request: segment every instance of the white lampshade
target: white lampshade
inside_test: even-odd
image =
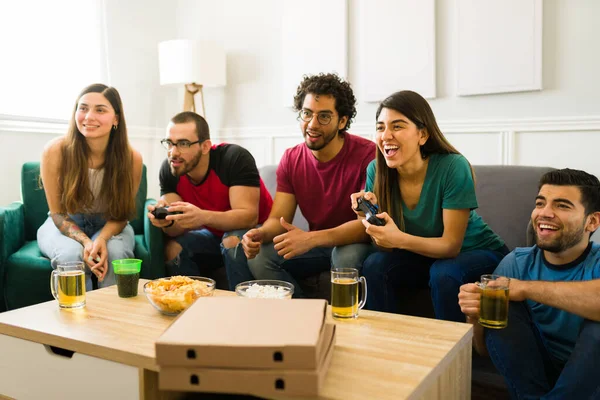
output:
[[[194,83],[205,87],[224,86],[226,83],[226,60],[224,50],[214,43],[189,40],[170,40],[161,42],[158,44],[159,54],[159,59],[160,81],[160,85],[177,85]]]

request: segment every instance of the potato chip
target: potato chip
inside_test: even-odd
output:
[[[184,276],[175,276],[168,278],[161,278],[147,283],[145,287],[145,291],[150,300],[159,308],[164,312],[172,314],[179,313],[189,307],[197,298],[205,296],[212,296],[214,286],[207,282],[194,279]]]

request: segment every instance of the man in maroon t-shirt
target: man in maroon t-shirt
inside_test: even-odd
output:
[[[226,263],[227,267],[242,271],[249,268],[255,278],[284,280],[295,284],[295,296],[303,296],[302,292],[295,279],[305,277],[335,267],[350,267],[361,268],[363,260],[373,249],[371,244],[365,242],[364,228],[351,208],[350,195],[364,189],[366,177],[366,168],[376,154],[375,142],[347,133],[347,129],[356,113],[355,98],[349,84],[332,73],[305,77],[293,99],[305,142],[286,150],[277,168],[277,190],[271,214],[261,227],[249,231],[243,236],[242,245],[247,260],[237,260]],[[309,224],[309,232],[291,225],[297,205]]]
[[[224,254],[230,251],[234,253],[241,236],[249,229],[266,220],[270,212],[272,204],[271,196],[261,180],[253,157],[245,148],[232,144],[211,145],[208,123],[198,114],[191,112],[183,112],[172,118],[167,130],[167,137],[160,141],[168,151],[168,158],[163,162],[159,175],[162,198],[153,206],[148,206],[148,217],[153,225],[161,228],[171,239],[165,244],[165,256],[169,274],[196,275],[200,273],[198,266],[191,260],[195,254],[212,255]],[[168,211],[181,213],[167,216],[163,219],[157,219],[152,211],[161,206],[168,206]],[[252,274],[244,274],[230,278],[236,280],[252,280]]]

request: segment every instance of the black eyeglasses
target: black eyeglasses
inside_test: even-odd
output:
[[[308,110],[300,110],[298,118],[306,122],[310,122],[316,114],[317,117],[318,122],[322,125],[328,125],[331,121],[333,117],[334,116],[330,113],[313,113],[312,111]]]
[[[200,143],[204,141],[199,140],[197,141],[191,142],[187,140],[181,140],[177,142],[172,142],[171,140],[167,139],[162,139],[160,142],[165,149],[170,150],[175,146],[176,146],[179,151],[183,151],[188,149],[194,144]]]

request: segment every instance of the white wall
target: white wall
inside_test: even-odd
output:
[[[294,112],[281,106],[282,75],[281,70],[281,19],[283,11],[281,0],[180,0],[173,2],[135,0],[126,2],[107,0],[108,46],[111,83],[121,91],[134,146],[141,150],[149,170],[149,194],[157,197],[157,171],[164,154],[156,139],[163,136],[166,120],[182,108],[182,92],[158,86],[157,41],[177,38],[221,40],[227,51],[227,87],[205,90],[206,113],[215,139],[243,144],[252,152],[260,165],[276,162],[285,148],[301,141]],[[436,23],[437,97],[430,102],[440,125],[451,141],[475,164],[503,164],[567,166],[585,169],[600,176],[600,163],[596,162],[600,139],[600,55],[596,44],[600,29],[594,18],[600,14],[600,3],[595,0],[543,0],[543,91],[481,96],[457,97],[455,78],[454,4],[457,0],[436,0]],[[20,123],[0,120],[0,166],[3,170],[0,205],[19,199],[19,170],[22,162],[38,158],[44,143],[65,129],[55,126],[26,124],[26,132],[18,134]],[[358,15],[362,0],[349,0],[348,71],[359,101],[357,117],[351,130],[369,138],[372,134],[376,104],[361,102],[360,56],[357,46],[360,30]],[[390,41],[390,50],[403,51],[402,41],[409,38],[381,38]],[[325,37],[307,57],[318,57],[327,42]],[[319,10],[307,10],[306,29],[310,29],[310,14]],[[390,93],[403,88],[390,88]],[[387,62],[384,53],[380,62]]]
[[[439,123],[450,139],[474,164],[507,164],[565,166],[584,168],[600,176],[600,165],[591,159],[600,143],[600,81],[597,77],[600,61],[596,43],[600,30],[594,19],[600,12],[600,2],[593,0],[545,0],[543,4],[543,91],[464,97],[456,96],[455,62],[455,34],[454,13],[456,0],[436,0],[436,20],[437,98],[430,101]],[[241,143],[251,149],[260,165],[277,161],[284,148],[301,140],[293,112],[280,106],[281,6],[278,0],[249,1],[223,0],[216,7],[210,0],[179,0],[177,10],[177,31],[180,37],[199,38],[219,38],[228,52],[228,83],[226,88],[207,93],[207,115],[212,128],[226,141]],[[361,102],[360,56],[357,45],[361,34],[358,20],[362,0],[349,0],[349,76],[359,100],[358,114],[351,131],[369,137],[372,133],[377,104]],[[402,51],[404,38],[380,38],[390,42],[390,51]],[[327,42],[325,37],[307,57],[316,57]],[[306,29],[311,29],[310,13],[317,10],[307,10]],[[390,87],[390,93],[403,88]],[[398,15],[398,23],[406,17]],[[380,62],[387,62],[382,53]],[[568,141],[569,147],[561,146]]]
[[[158,197],[157,160],[163,156],[164,152],[158,141],[164,134],[164,128],[169,117],[178,110],[176,90],[162,87],[158,83],[158,65],[157,46],[159,41],[173,38],[176,34],[174,5],[160,0],[129,0],[125,2],[116,0],[104,0],[106,16],[106,51],[108,55],[108,80],[104,82],[118,88],[122,98],[131,141],[133,146],[142,152],[148,171],[149,196]],[[67,121],[53,120],[36,121],[35,119],[19,120],[0,117],[0,161],[2,189],[0,193],[0,206],[20,199],[20,170],[23,163],[29,161],[39,161],[45,143],[54,137],[64,134],[67,128]],[[80,48],[72,50],[82,53],[82,57],[91,49]],[[43,90],[42,84],[39,90]]]

